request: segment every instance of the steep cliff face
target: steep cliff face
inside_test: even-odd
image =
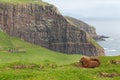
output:
[[[104,40],[102,36],[98,35],[97,36],[96,29],[95,28],[82,21],[69,16],[65,16],[65,18],[77,27],[82,30],[86,32],[93,38],[96,40]]]
[[[104,55],[104,51],[102,47],[98,46],[97,46],[90,40],[88,39],[90,38],[88,34],[82,30],[79,29],[74,26],[67,21],[59,12],[53,5],[43,5],[45,6],[38,4],[19,4],[15,5],[11,4],[0,4],[0,28],[4,31],[13,36],[15,36],[19,37],[24,40],[35,44],[40,45],[47,48],[57,51],[65,53],[73,53],[82,54],[90,56],[97,56]]]

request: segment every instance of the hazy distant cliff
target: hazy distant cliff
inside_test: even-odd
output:
[[[82,54],[90,56],[95,56],[104,55],[104,51],[102,47],[101,47],[90,38],[90,37],[85,31],[81,30],[68,22],[59,12],[55,6],[48,4],[49,5],[31,4],[19,4],[15,5],[11,4],[4,4],[0,3],[0,28],[4,31],[13,36],[16,36],[21,38],[25,40],[26,41],[51,49],[57,51],[65,53],[73,53]]]
[[[105,40],[102,38],[106,38],[104,37],[106,36],[103,36],[97,35],[95,27],[93,27],[82,21],[69,16],[65,16],[65,18],[75,25],[77,27],[82,30],[83,30],[89,34],[90,36],[96,40]],[[106,37],[107,38],[107,35]]]

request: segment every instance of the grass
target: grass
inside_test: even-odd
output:
[[[101,64],[100,67],[92,69],[82,68],[74,66],[79,60],[81,57],[81,55],[68,55],[53,51],[50,50],[33,44],[31,44],[20,39],[15,37],[12,37],[1,31],[0,32],[0,80],[120,80],[120,76],[118,77],[109,78],[107,77],[102,77],[98,74],[101,72],[112,73],[120,73],[120,63],[119,65],[111,64],[110,61],[113,60],[120,60],[120,56],[112,56],[106,57],[108,56],[102,57],[100,57]],[[9,52],[10,49],[14,49],[18,50],[18,51],[13,52]],[[19,51],[19,49],[23,49],[26,51],[24,52]]]
[[[93,39],[91,38],[93,37],[88,37],[88,39],[86,39],[97,47],[102,47]]]
[[[6,3],[19,4],[26,4],[30,3],[34,4],[47,5],[49,4],[40,0],[0,0],[0,3]]]
[[[6,63],[19,61],[28,62],[37,62],[39,63],[41,61],[47,61],[52,60],[53,62],[57,62],[58,64],[62,64],[68,63],[69,65],[68,61],[71,62],[73,62],[79,59],[80,55],[70,55],[62,54],[58,52],[52,51],[48,49],[46,49],[42,47],[32,44],[31,44],[20,39],[15,37],[11,37],[5,33],[0,31],[0,56],[1,54],[0,58],[0,62],[2,63]],[[25,53],[20,53],[19,51],[17,52],[12,52],[14,53],[9,52],[9,49],[15,49],[19,50],[20,49],[24,49],[25,51]],[[64,63],[63,62],[64,60]]]

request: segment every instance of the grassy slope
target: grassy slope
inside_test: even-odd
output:
[[[33,62],[37,63],[35,62],[40,63],[42,60],[42,62],[46,61],[50,61],[58,63],[60,66],[60,64],[64,64],[68,63],[68,64],[75,61],[79,60],[80,55],[70,55],[62,54],[58,52],[56,52],[43,48],[39,46],[38,46],[25,42],[24,41],[19,39],[20,38],[12,37],[9,36],[5,33],[0,31],[0,56],[1,54],[0,59],[0,63],[6,63],[19,61],[28,62]],[[18,53],[16,52],[12,53],[8,52],[9,49],[13,49],[11,48],[19,49],[23,49],[27,52],[25,53]]]
[[[91,69],[79,68],[72,65],[69,64],[71,64],[79,61],[79,60],[81,56],[79,55],[68,55],[56,52],[43,48],[39,46],[34,45],[23,41],[18,38],[9,36],[5,33],[0,31],[0,80],[119,80],[120,78],[120,77],[108,78],[104,78],[99,76],[100,71],[101,72],[116,73],[120,73],[120,65],[116,65],[110,64],[110,60],[120,60],[120,56],[112,57],[100,57],[101,63],[102,63],[100,67],[99,68]],[[13,49],[11,48],[23,49],[27,52],[23,53],[16,53],[18,52],[12,53],[8,52],[8,49]]]

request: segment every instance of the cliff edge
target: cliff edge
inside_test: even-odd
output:
[[[57,51],[70,54],[81,54],[89,56],[100,56],[105,55],[104,53],[104,49],[95,42],[85,31],[81,30],[73,25],[63,17],[57,9],[57,8],[52,5],[48,4],[47,5],[43,5],[36,3],[28,3],[20,4],[22,3],[17,4],[9,3],[0,3],[0,28],[7,33],[12,36],[16,36],[19,37],[24,40],[41,46]]]
[[[86,32],[94,39],[98,41],[98,40],[102,41],[106,40],[103,38],[109,38],[106,36],[102,36],[97,34],[96,31],[95,27],[91,26],[84,22],[75,18],[69,16],[65,16],[65,17],[69,22],[73,24],[80,29]]]

